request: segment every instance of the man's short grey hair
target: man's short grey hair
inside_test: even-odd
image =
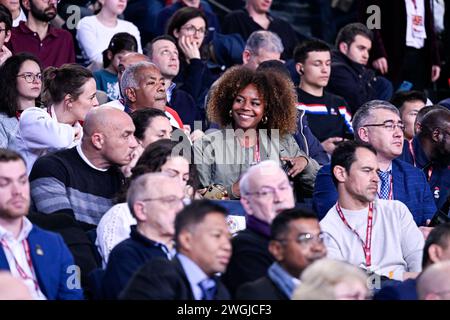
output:
[[[248,193],[252,191],[250,185],[250,178],[255,175],[260,175],[262,170],[264,172],[269,172],[272,170],[281,170],[280,166],[276,161],[272,160],[265,160],[253,166],[252,166],[245,172],[240,180],[239,185],[240,191],[242,195],[248,194]]]
[[[159,69],[154,63],[145,61],[141,61],[131,65],[127,67],[122,76],[120,81],[121,93],[122,97],[126,100],[127,104],[129,101],[125,93],[127,88],[137,88],[139,84],[139,74],[142,69],[151,67],[156,68],[158,71]]]
[[[388,110],[394,113],[400,117],[400,113],[398,109],[394,105],[389,102],[382,100],[371,100],[371,101],[364,103],[356,112],[353,117],[352,121],[353,131],[354,129],[355,140],[361,141],[361,140],[358,134],[358,130],[368,124],[373,121],[374,116],[373,111],[381,109]]]
[[[132,213],[134,217],[134,211],[133,207],[136,202],[144,199],[148,197],[149,189],[153,188],[154,180],[163,178],[174,179],[168,173],[162,172],[153,172],[147,173],[142,175],[131,181],[130,185],[127,191],[127,195],[126,200],[131,213]]]
[[[259,50],[263,49],[270,52],[275,52],[280,54],[284,51],[284,47],[280,38],[278,35],[270,31],[254,31],[249,37],[246,43],[245,49],[249,51],[254,54],[258,54]]]

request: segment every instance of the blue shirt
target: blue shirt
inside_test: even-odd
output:
[[[412,153],[408,142],[404,142],[403,152],[400,159],[413,165],[424,173],[427,177],[432,194],[437,207],[442,208],[449,194],[450,182],[450,166],[437,163],[429,160],[422,148],[419,140],[416,136],[412,141]]]
[[[183,254],[179,253],[177,257],[181,264],[184,270],[188,280],[192,289],[195,300],[202,300],[203,294],[201,289],[198,284],[202,281],[209,278],[199,266],[189,258]]]
[[[107,94],[109,101],[116,100],[120,98],[120,93],[117,75],[110,72],[104,69],[94,72],[94,76],[98,90],[104,91]]]

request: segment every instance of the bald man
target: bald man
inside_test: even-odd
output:
[[[128,114],[112,107],[100,107],[92,110],[88,113],[84,125],[84,134],[81,144],[71,149],[62,150],[42,157],[36,162],[30,175],[32,200],[37,210],[44,214],[63,213],[71,215],[87,230],[91,229],[97,225],[101,217],[113,204],[113,198],[122,186],[124,177],[119,167],[129,165],[134,150],[138,144],[134,136],[135,127]]]
[[[425,270],[418,279],[417,289],[418,295],[420,300],[450,300],[450,261],[437,262],[439,263],[434,264]]]

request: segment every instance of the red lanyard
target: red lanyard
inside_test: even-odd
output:
[[[370,267],[371,265],[371,242],[372,234],[373,214],[373,203],[369,203],[369,207],[367,224],[366,235],[366,241],[364,242],[356,230],[351,227],[347,221],[343,213],[339,204],[340,203],[336,203],[335,207],[341,219],[346,226],[357,236],[360,241],[361,242],[364,253],[366,265],[366,267]]]
[[[416,0],[412,0],[412,2],[416,11],[417,11],[417,5]]]
[[[30,277],[24,270],[20,265],[14,254],[12,250],[4,239],[0,241],[2,245],[11,255],[13,257],[16,269],[23,280],[32,280],[35,286],[36,291],[39,291],[39,285],[33,275],[33,266],[31,258],[29,245],[27,240],[25,238],[22,242],[25,251],[27,262],[29,266],[32,276]]]
[[[254,154],[254,163],[259,163],[261,161],[260,154],[259,143],[259,139],[257,136],[257,140],[255,145]]]
[[[413,159],[413,164],[415,168],[416,166],[417,168],[415,155],[412,143],[412,140],[411,140],[408,142],[409,146],[409,150]],[[433,172],[433,168],[434,167],[430,166],[427,173],[427,180],[430,181]]]

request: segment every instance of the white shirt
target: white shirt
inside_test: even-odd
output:
[[[427,37],[425,29],[425,11],[424,0],[415,0],[415,6],[413,0],[405,0],[407,21],[406,38],[406,46],[415,48],[420,49],[424,47],[424,42]],[[414,17],[421,18],[421,23],[415,25],[413,22]]]
[[[12,26],[15,27],[17,27],[21,21],[27,22],[27,18],[23,10],[20,7],[20,12],[17,18],[13,20]]]
[[[395,200],[385,200],[377,199],[374,205],[373,226],[371,246],[372,264],[371,271],[398,280],[403,280],[403,272],[421,272],[422,254],[424,243],[424,238],[414,221],[412,215],[408,209],[402,202]],[[320,223],[322,231],[327,232],[331,237],[327,244],[328,258],[342,260],[359,267],[365,263],[365,258],[360,239],[343,223],[336,210],[334,205]],[[368,208],[360,210],[347,210],[342,208],[343,213],[350,226],[356,231],[365,242],[367,226]]]
[[[120,19],[118,19],[115,27],[108,27],[104,25],[98,20],[96,15],[84,17],[80,20],[77,26],[77,33],[76,37],[82,50],[84,57],[88,59],[91,62],[95,62],[101,64],[103,63],[103,51],[107,49],[112,38],[116,34],[122,32],[126,32],[132,35],[136,38],[138,46],[138,52],[142,54],[141,40],[139,30],[133,23]]]
[[[28,219],[24,217],[23,220],[22,228],[17,238],[15,238],[11,232],[0,226],[0,239],[6,242],[10,250],[2,248],[6,257],[9,267],[12,276],[19,279],[23,280],[33,298],[37,300],[45,300],[47,299],[38,286],[36,289],[37,278],[33,267],[29,265],[25,248],[23,244],[23,240],[27,239],[29,234],[32,229],[33,225]],[[26,280],[22,278],[16,266],[16,261],[28,277]]]
[[[97,227],[97,238],[95,243],[102,258],[102,266],[105,268],[112,250],[118,243],[130,237],[131,226],[137,224],[136,220],[132,215],[126,202],[115,205],[106,212],[102,217]]]
[[[36,107],[31,107],[22,112],[20,118],[17,132],[11,142],[10,148],[20,153],[24,158],[27,165],[27,172],[30,173],[34,163],[37,159],[47,153],[61,149],[70,148],[78,144],[82,140],[80,135],[80,139],[74,140],[76,127],[81,128],[82,133],[82,127],[78,122],[73,126],[59,122],[52,106],[51,108],[51,115],[44,109]]]

